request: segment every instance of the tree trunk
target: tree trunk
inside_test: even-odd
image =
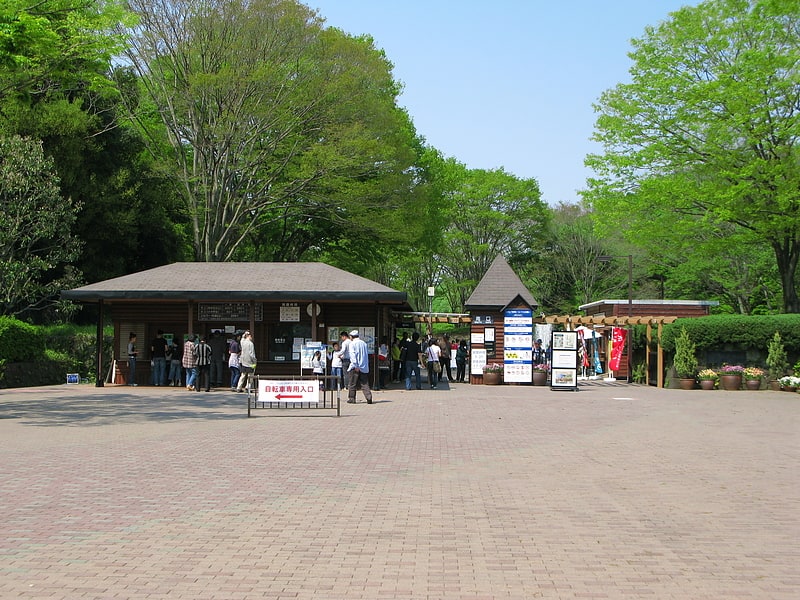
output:
[[[798,255],[800,251],[800,245],[795,237],[788,234],[782,238],[773,240],[772,245],[775,255],[781,281],[783,296],[783,307],[784,313],[800,313],[800,304],[795,283],[795,277],[798,261]]]

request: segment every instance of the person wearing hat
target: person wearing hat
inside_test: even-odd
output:
[[[372,404],[372,394],[369,385],[369,353],[367,345],[364,341],[360,339],[359,330],[352,330],[350,334],[349,352],[350,356],[350,363],[348,367],[348,403],[355,403],[356,391],[359,383],[363,392],[368,404]]]

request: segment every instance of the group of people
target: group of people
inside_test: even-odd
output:
[[[355,403],[357,389],[361,389],[368,404],[372,403],[373,399],[369,381],[369,350],[365,341],[361,338],[358,330],[340,331],[340,341],[333,343],[327,357],[331,366],[331,375],[336,378],[339,387],[348,389],[348,403]]]
[[[157,386],[168,386],[179,387],[185,384],[187,391],[210,391],[211,387],[222,387],[228,375],[231,391],[243,392],[255,371],[256,361],[255,348],[250,331],[245,331],[228,342],[219,330],[214,332],[209,336],[190,334],[182,345],[175,340],[169,341],[164,337],[163,331],[159,330],[150,345],[151,368],[151,384]],[[136,345],[138,336],[131,331],[127,348],[129,369],[128,384],[136,387],[136,365],[139,353]]]
[[[450,382],[465,382],[467,361],[469,356],[469,351],[466,340],[458,340],[451,342],[447,334],[440,340],[430,335],[421,342],[419,332],[413,332],[410,337],[406,337],[396,342],[393,352],[396,356],[395,367],[395,382],[405,379],[405,386],[407,390],[412,390],[412,382],[417,390],[421,390],[421,369],[425,368],[427,372],[428,384],[435,390],[440,380],[446,380]],[[451,359],[455,352],[456,372],[456,379],[453,378],[451,370]]]
[[[150,346],[152,365],[151,384],[158,386],[165,385],[177,387],[184,385],[188,391],[210,391],[212,386],[222,387],[225,369],[229,372],[231,391],[242,392],[252,383],[256,365],[256,354],[251,331],[246,331],[227,341],[220,331],[215,331],[209,336],[189,334],[183,345],[165,338],[160,329]],[[396,338],[390,349],[386,338],[381,339],[378,351],[379,387],[385,387],[391,374],[394,383],[404,380],[406,389],[421,389],[421,369],[426,369],[429,386],[435,390],[440,380],[464,383],[469,352],[466,340],[451,342],[447,335],[440,340],[431,336],[422,341],[418,332]],[[348,390],[348,402],[355,402],[356,390],[361,389],[368,403],[373,403],[369,380],[369,349],[357,330],[340,331],[340,340],[335,342],[325,358],[330,362],[330,371],[340,387]],[[138,355],[136,334],[131,332],[128,345],[129,385],[136,385],[136,363]],[[312,361],[313,374],[324,375],[325,367],[321,352],[317,352]],[[451,370],[451,357],[455,355],[456,375],[454,380]]]

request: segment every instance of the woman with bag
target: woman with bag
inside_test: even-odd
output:
[[[441,368],[440,358],[441,354],[441,350],[435,339],[431,339],[431,340],[426,351],[428,379],[429,380],[431,389],[436,389]]]

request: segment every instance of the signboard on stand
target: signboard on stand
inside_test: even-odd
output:
[[[564,332],[551,332],[551,390],[558,390],[577,391],[578,363],[578,334],[574,330]]]

